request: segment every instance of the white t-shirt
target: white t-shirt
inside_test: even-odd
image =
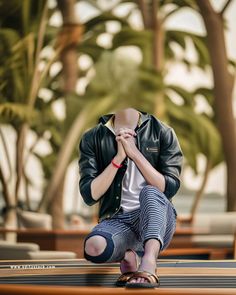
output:
[[[123,178],[122,185],[121,201],[121,205],[122,209],[126,212],[132,211],[137,209],[140,207],[139,198],[140,191],[141,191],[143,187],[147,185],[146,181],[134,162],[130,159],[128,157],[127,165],[127,169]],[[111,123],[112,118],[104,125],[108,128],[115,134],[114,130]]]
[[[139,198],[140,191],[141,191],[143,187],[147,185],[146,181],[134,162],[128,158],[127,169],[124,176],[122,184],[121,207],[122,207],[124,211],[132,211],[139,208],[140,207]]]

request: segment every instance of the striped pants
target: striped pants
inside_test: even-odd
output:
[[[140,208],[130,212],[119,212],[110,219],[104,220],[94,227],[91,233],[86,237],[85,242],[91,237],[97,235],[104,237],[106,239],[107,245],[103,253],[97,256],[91,256],[84,252],[84,256],[86,259],[95,263],[114,262],[118,262],[123,259],[127,249],[132,249],[142,256],[145,242],[150,239],[157,239],[161,245],[161,250],[165,249],[169,244],[173,236],[176,224],[176,217],[177,215],[175,209],[170,201],[166,197],[166,196],[155,187],[148,185],[141,190],[139,197],[140,201]]]

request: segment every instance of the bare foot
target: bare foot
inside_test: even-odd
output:
[[[127,250],[125,254],[125,255],[124,259],[120,262],[120,269],[122,274],[128,272],[136,272],[138,268],[138,263],[137,259],[138,259],[137,255],[134,251],[130,250]]]

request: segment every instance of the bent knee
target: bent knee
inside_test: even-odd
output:
[[[97,232],[93,232],[85,241],[84,250],[84,257],[88,260],[95,263],[103,263],[107,261],[108,261],[112,254],[114,249],[114,243],[112,239],[110,234],[106,233]]]
[[[143,187],[141,191],[139,196],[140,202],[141,202],[145,200],[146,202],[148,198],[152,199],[154,197],[158,199],[165,200],[166,202],[167,198],[164,193],[160,191],[157,187],[150,185],[145,185],[147,186]]]
[[[86,240],[84,249],[87,255],[88,254],[90,256],[97,256],[101,255],[104,251],[106,247],[107,243],[105,238],[101,236],[97,235],[94,235]]]
[[[148,195],[157,194],[161,196],[165,196],[164,193],[159,190],[156,186],[151,185],[147,185],[143,187],[140,193],[140,196],[148,194]]]

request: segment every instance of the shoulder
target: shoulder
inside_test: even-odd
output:
[[[82,137],[82,140],[90,140],[94,139],[94,135],[95,137],[96,135],[99,131],[100,127],[101,124],[100,124],[96,125],[96,126],[85,131]]]
[[[154,128],[155,129],[156,129],[159,134],[160,138],[160,141],[164,144],[178,144],[178,140],[175,132],[173,127],[170,126],[152,115],[150,115],[150,119]]]
[[[80,148],[89,147],[93,148],[91,147],[95,146],[96,142],[97,134],[99,129],[99,125],[101,124],[96,125],[96,126],[85,131],[81,138],[80,143]]]
[[[156,128],[161,131],[162,134],[168,133],[172,131],[174,129],[171,127],[170,126],[159,119],[152,115],[149,115],[150,120],[155,128]]]

